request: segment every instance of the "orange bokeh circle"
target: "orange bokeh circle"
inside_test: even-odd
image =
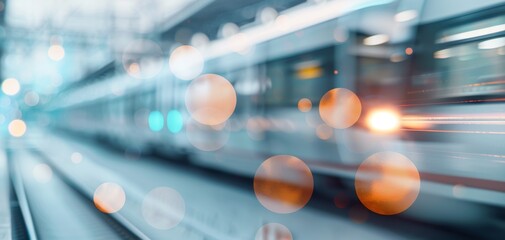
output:
[[[312,107],[312,103],[310,99],[306,98],[303,98],[298,101],[298,109],[302,112],[308,112],[310,111]]]
[[[235,109],[237,100],[236,93],[231,83],[223,77],[215,74],[205,74],[192,81],[187,90],[185,99],[187,109],[193,119],[201,124],[210,125],[217,125],[226,121],[233,113]]]
[[[401,154],[393,152],[381,152],[373,155],[366,159],[359,167],[356,173],[355,180],[355,189],[358,197],[362,204],[370,210],[376,213],[384,215],[391,215],[398,214],[406,210],[415,202],[420,190],[420,176],[416,167],[408,158]]]
[[[308,202],[312,196],[314,184],[312,173],[306,164],[301,160],[295,157],[287,155],[277,155],[265,160],[257,170],[254,179],[254,190],[257,198],[264,207],[273,212],[283,214],[295,212],[304,207]]]
[[[273,239],[284,240],[292,240],[293,238],[291,233],[289,229],[285,226],[281,224],[277,223],[268,223],[261,227],[256,233],[255,240],[269,240]]]
[[[322,120],[328,125],[334,128],[340,129],[344,129],[350,127],[357,122],[361,114],[361,110],[362,108],[361,103],[357,95],[351,91],[347,89],[343,88],[336,88],[331,90],[324,94],[320,101],[319,110],[320,115]]]
[[[107,182],[102,184],[95,190],[93,198],[94,203],[97,209],[98,209],[102,212],[107,213],[113,213],[119,211],[124,205],[126,200],[126,196],[124,190],[119,184]]]

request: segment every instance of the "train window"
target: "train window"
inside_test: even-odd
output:
[[[263,85],[263,77],[259,74],[260,65],[253,65],[255,66],[250,66],[230,72],[223,76],[229,80],[234,86],[237,96],[237,105],[235,111],[235,115],[239,114],[243,112],[249,111],[250,106],[258,106],[258,97],[261,93],[264,88]]]
[[[334,65],[334,48],[330,47],[284,59],[267,62],[266,69],[267,80],[271,82],[271,88],[266,91],[264,100],[267,105],[273,107],[292,106],[296,106],[299,100],[303,98],[308,98],[314,103],[318,102],[322,95],[334,85],[333,77]]]
[[[234,86],[236,91],[239,96],[257,96],[263,92],[266,87],[264,79],[265,77],[261,72],[262,65],[255,65],[253,66],[247,67],[243,69],[237,70],[230,73],[227,78],[231,81]]]
[[[429,38],[425,38],[424,47],[432,51],[427,51],[427,55],[419,59],[416,63],[419,68],[430,66],[423,72],[412,79],[413,95],[429,96],[431,98],[446,98],[489,97],[503,94],[505,90],[505,45],[505,16],[501,15],[496,16],[491,8],[490,10],[481,11],[428,25],[420,30],[425,32],[432,32],[433,36],[431,43]],[[467,21],[468,17],[474,21]]]
[[[387,34],[381,34],[357,32],[354,44],[350,53],[356,56],[356,65],[355,69],[356,83],[355,89],[357,94],[369,103],[380,104],[385,101],[389,102],[402,97],[404,90],[404,80],[408,75],[409,53],[405,53],[409,45],[408,39],[397,42],[390,42],[389,38]]]
[[[356,58],[358,63],[356,68],[357,84],[357,93],[361,96],[366,96],[369,98],[379,97],[382,99],[389,99],[399,97],[402,90],[401,86],[403,85],[402,77],[406,74],[404,65],[405,61],[404,56],[399,55],[400,61],[395,63],[396,59],[390,59],[390,57],[376,57],[363,55]],[[393,89],[397,91],[397,94],[386,94],[392,92]],[[394,54],[391,58],[395,57]]]
[[[494,41],[503,42],[502,45],[505,46],[505,38],[502,37],[484,41],[468,43],[445,49],[435,52],[434,56],[436,60],[435,70],[439,79],[438,83],[438,87],[447,89],[438,93],[443,94],[447,97],[459,96],[482,95],[496,93],[503,89],[505,81],[505,57],[503,47],[499,48],[488,48],[484,46],[487,41]]]
[[[417,13],[421,1],[396,1],[389,4],[384,4],[359,10],[339,20],[338,26],[345,26],[348,34],[343,42],[337,48],[337,66],[343,73],[339,75],[338,86],[347,88],[356,93],[359,97],[363,108],[362,113],[364,117],[369,110],[376,107],[393,106],[405,96],[406,80],[410,75],[410,66],[414,53],[421,50],[414,46],[415,37],[414,26],[418,20]]]

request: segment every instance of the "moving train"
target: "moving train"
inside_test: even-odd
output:
[[[476,219],[495,214],[487,206],[504,207],[505,153],[505,2],[497,0],[429,0],[421,1],[365,0],[361,1],[333,1],[282,12],[274,21],[243,26],[241,32],[229,38],[213,40],[200,49],[204,62],[202,74],[214,74],[224,77],[233,85],[237,97],[235,111],[226,123],[210,126],[195,122],[186,108],[187,89],[191,82],[179,79],[169,68],[168,57],[180,44],[162,44],[163,39],[150,39],[159,43],[166,52],[160,73],[150,79],[136,79],[121,57],[59,95],[50,105],[54,126],[107,141],[131,152],[155,152],[179,159],[187,159],[194,164],[252,177],[259,165],[270,156],[288,154],[302,159],[315,174],[340,178],[351,189],[356,167],[371,154],[382,151],[395,151],[409,157],[419,170],[422,180],[422,197],[404,214],[438,223],[472,223]],[[346,89],[357,96],[362,110],[351,128],[334,128],[322,119],[321,98],[333,88]],[[323,180],[316,188],[332,188]]]

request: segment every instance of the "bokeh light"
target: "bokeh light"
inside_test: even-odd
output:
[[[138,63],[135,62],[131,63],[128,67],[127,72],[132,75],[138,75],[140,72],[140,67]]]
[[[148,123],[150,130],[154,132],[158,132],[162,130],[164,125],[164,118],[162,113],[158,111],[153,111],[149,114],[148,119]]]
[[[236,105],[237,98],[235,90],[229,81],[223,77],[213,74],[207,74],[201,76],[193,81],[188,87],[186,92],[185,101],[187,109],[193,119],[201,124],[210,125],[217,125],[226,121],[234,112]]]
[[[405,49],[405,54],[408,55],[412,55],[414,51],[411,47],[409,47]]]
[[[361,112],[361,103],[358,97],[351,91],[347,89],[343,88],[336,88],[327,92],[321,99],[319,107],[319,112],[322,119],[326,124],[334,128],[340,129],[344,129],[352,126],[359,119]]]
[[[39,102],[40,99],[38,94],[36,92],[32,91],[28,91],[24,96],[24,101],[27,106],[32,106],[30,107],[36,106]]]
[[[189,142],[195,147],[200,150],[205,151],[215,151],[221,149],[227,142],[229,138],[229,129],[224,124],[211,126],[199,124],[198,122],[192,121],[186,127],[186,135]]]
[[[168,112],[167,117],[167,126],[170,132],[174,133],[178,133],[182,130],[184,123],[183,118],[180,112],[176,110],[172,110]]]
[[[210,40],[206,34],[199,32],[194,34],[193,35],[190,42],[192,46],[193,46],[199,49],[202,49],[208,46]]]
[[[333,35],[334,38],[337,43],[343,43],[347,41],[349,37],[349,30],[346,28],[342,26],[339,26],[334,30]]]
[[[341,192],[342,193],[338,193],[333,199],[333,202],[336,207],[342,209],[347,207],[350,202],[350,200],[348,196],[345,193]]]
[[[277,10],[271,7],[266,7],[259,11],[257,15],[257,19],[260,20],[261,23],[266,24],[271,23],[275,21],[278,15],[278,14]]]
[[[82,161],[83,157],[81,153],[77,152],[73,152],[71,155],[70,160],[71,158],[71,160],[74,164],[78,164]]]
[[[180,79],[185,80],[191,80],[195,78],[202,73],[204,65],[204,59],[202,55],[199,50],[194,47],[188,45],[184,45],[175,49],[171,54],[169,60],[169,67],[174,76]]]
[[[63,59],[65,55],[65,49],[59,44],[54,44],[50,46],[48,50],[48,56],[51,60],[55,61],[59,61]]]
[[[255,240],[292,240],[293,238],[291,233],[289,229],[285,226],[281,224],[277,223],[268,223],[259,228],[255,236]]]
[[[224,24],[220,27],[219,34],[222,38],[228,38],[233,36],[237,34],[240,30],[239,26],[238,25],[234,23],[229,22]]]
[[[277,155],[265,160],[257,170],[254,179],[254,190],[257,198],[264,207],[273,212],[283,214],[296,212],[307,204],[312,195],[314,185],[312,173],[306,164],[301,160],[293,156],[285,155]]]
[[[13,78],[6,78],[2,83],[2,91],[7,95],[12,96],[17,94],[20,90],[20,85],[17,79]]]
[[[318,138],[322,140],[326,140],[330,139],[333,135],[333,129],[327,125],[325,124],[321,124],[316,127],[316,134]]]
[[[408,209],[415,202],[420,190],[420,175],[415,165],[406,157],[401,154],[393,152],[381,152],[373,155],[366,159],[358,168],[355,178],[355,189],[358,197],[362,204],[370,210],[376,213],[384,215],[391,215],[398,214]]]
[[[11,136],[16,137],[21,137],[26,133],[27,127],[24,121],[20,119],[16,119],[12,121],[11,121],[8,126],[8,130]]]
[[[359,205],[353,205],[349,210],[349,217],[354,223],[361,224],[366,222],[368,218],[369,213],[363,206]]]
[[[165,230],[173,228],[179,224],[183,219],[185,215],[185,202],[181,195],[174,189],[166,187],[158,187],[149,192],[142,203],[142,214],[146,222],[150,224],[153,227],[157,229]]]
[[[102,212],[107,213],[113,213],[119,211],[124,205],[126,200],[126,196],[124,191],[122,187],[115,183],[106,182],[102,184],[95,190],[93,200],[96,208]]]
[[[127,74],[135,78],[140,79],[149,79],[154,77],[158,75],[161,71],[163,67],[164,57],[163,51],[161,47],[156,43],[150,40],[142,39],[136,40],[128,44],[123,53],[122,59],[122,63],[125,70]]]
[[[51,168],[46,164],[39,164],[35,165],[32,171],[33,176],[37,182],[44,183],[45,183],[49,182],[52,178],[53,173]]]
[[[458,198],[463,197],[463,195],[465,191],[466,187],[462,184],[457,184],[453,186],[452,191],[453,196]]]
[[[312,103],[310,99],[306,98],[303,98],[298,101],[298,109],[302,112],[308,112],[310,111],[312,107]]]

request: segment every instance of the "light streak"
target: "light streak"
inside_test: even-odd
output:
[[[469,103],[473,103],[492,102],[501,102],[505,101],[505,98],[497,98],[493,99],[475,99],[471,100],[453,101],[442,102],[428,103],[421,103],[405,104],[397,105],[400,107],[421,106],[432,105],[439,105],[454,104]],[[416,99],[419,100],[423,100],[421,99]]]
[[[423,132],[445,133],[455,133],[474,134],[486,134],[501,135],[505,135],[505,132],[495,131],[484,131],[464,130],[446,130],[428,129],[399,129],[403,131]]]
[[[414,124],[434,124],[445,125],[449,124],[468,125],[505,125],[505,121],[437,121],[418,120],[414,121],[404,121],[402,122],[406,122]]]
[[[444,88],[428,89],[419,90],[413,91],[409,91],[408,94],[424,93],[429,92],[433,92],[446,90],[459,89],[469,87],[477,87],[493,85],[500,85],[505,84],[505,80],[497,80],[493,81],[485,82],[469,84],[460,86],[448,87]]]

